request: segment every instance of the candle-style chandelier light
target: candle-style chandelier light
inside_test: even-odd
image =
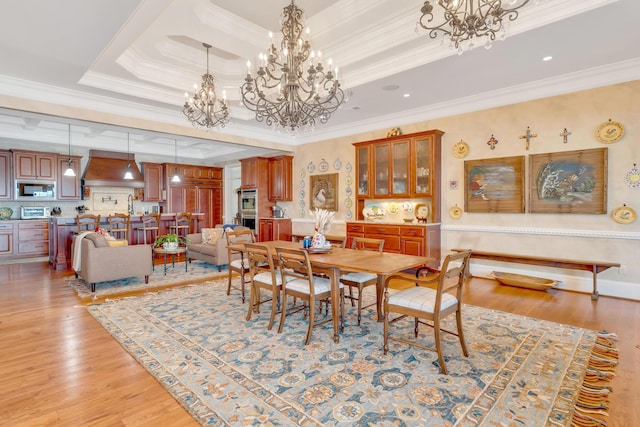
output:
[[[202,83],[200,88],[194,83],[194,93],[191,97],[185,91],[185,103],[183,107],[183,113],[193,126],[201,126],[209,129],[217,126],[224,127],[229,120],[229,113],[226,101],[226,94],[224,90],[222,100],[217,99],[214,76],[209,73],[209,49],[211,45],[204,43],[203,44],[207,51],[206,72],[202,77]]]
[[[473,43],[471,39],[485,37],[485,47],[489,49],[496,38],[505,39],[506,33],[503,18],[508,18],[511,22],[518,18],[518,10],[529,2],[529,0],[437,0],[437,5],[443,8],[436,13],[437,17],[441,15],[444,21],[438,24],[434,23],[434,8],[433,1],[426,0],[421,9],[422,15],[418,23],[423,28],[429,31],[429,37],[435,39],[440,34],[449,36],[451,43],[451,47],[457,49],[460,54],[464,49],[463,43],[469,40],[468,48],[473,48]]]
[[[328,70],[322,65],[320,52],[312,52],[310,42],[302,38],[304,29],[302,21],[303,11],[296,6],[292,0],[290,5],[284,8],[281,23],[282,40],[280,53],[272,41],[267,54],[260,54],[255,77],[251,75],[251,62],[247,63],[248,73],[241,87],[242,102],[247,108],[255,112],[256,120],[272,127],[281,127],[294,133],[301,128],[309,130],[315,126],[316,122],[325,123],[344,101],[345,95],[337,78],[338,69],[332,67],[331,60],[328,61]]]

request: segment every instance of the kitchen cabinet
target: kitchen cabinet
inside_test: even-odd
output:
[[[293,156],[277,156],[279,157],[269,158],[268,167],[269,174],[268,181],[268,199],[273,202],[282,201],[293,201],[292,182],[292,168]]]
[[[441,152],[441,138],[444,132],[437,130],[432,130],[423,132],[355,143],[356,157],[356,174],[357,202],[356,207],[357,219],[363,219],[362,211],[366,204],[367,199],[415,199],[430,206],[427,222],[432,223],[441,221],[441,181],[440,174]]]
[[[205,215],[200,222],[200,227],[212,227],[222,223],[222,168],[192,165],[178,165],[164,162],[163,167],[166,186],[166,201],[162,203],[165,212],[174,213],[185,212],[202,213]],[[171,179],[176,166],[180,173],[187,173],[181,175],[181,183],[172,183]],[[191,230],[195,233],[199,230]]]
[[[269,199],[269,189],[270,181],[269,177],[270,171],[268,158],[257,157],[245,159],[240,160],[241,166],[241,189],[252,189],[256,190],[256,215],[259,217],[267,217],[272,215],[272,207],[274,202]]]
[[[12,164],[12,153],[7,150],[0,150],[0,200],[11,200],[13,195],[13,187]]]
[[[262,242],[266,241],[279,240],[291,241],[292,237],[292,223],[290,218],[284,218],[280,219],[274,218],[259,218],[258,223],[258,241]]]
[[[47,256],[49,253],[49,226],[48,221],[25,220],[21,221],[18,221],[18,255],[39,256]]]
[[[57,156],[57,175],[56,196],[58,200],[80,200],[81,196],[81,191],[80,180],[81,172],[80,168],[81,162],[81,156]],[[75,173],[75,176],[65,176],[64,173],[68,166],[68,160],[70,157],[72,161],[71,166]]]
[[[144,181],[144,188],[143,201],[148,202],[159,202],[163,201],[163,179],[164,177],[162,164],[155,163],[141,162]],[[173,169],[170,174],[173,174]]]
[[[14,225],[15,221],[5,221],[0,223],[0,258],[11,258],[14,254]]]
[[[13,154],[14,171],[15,179],[56,180],[57,159],[57,155],[53,153],[44,153],[19,150],[11,150]]]
[[[435,261],[429,264],[437,269],[439,265],[441,253],[440,230],[440,224],[413,225],[357,222],[347,222],[346,226],[347,242],[347,247],[350,247],[353,237],[360,237],[380,239],[385,241],[383,249],[386,252],[390,252],[434,258]]]

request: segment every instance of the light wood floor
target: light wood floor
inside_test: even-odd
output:
[[[69,271],[55,272],[45,262],[25,264],[0,265],[0,425],[21,426],[61,425],[66,426],[143,426],[188,426],[196,424],[186,411],[86,312],[82,302],[64,282],[63,277],[73,274]],[[561,291],[541,292],[501,286],[492,281],[477,278],[470,281],[465,292],[465,303],[592,329],[606,329],[619,335],[620,362],[614,382],[609,425],[615,427],[640,426],[640,344],[640,303],[604,297],[594,303],[589,295]]]

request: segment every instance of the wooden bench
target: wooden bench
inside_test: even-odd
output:
[[[483,259],[495,261],[525,264],[587,271],[591,271],[593,276],[593,292],[591,295],[592,300],[597,300],[599,296],[597,289],[597,274],[612,267],[620,267],[620,263],[561,259],[545,257],[487,252],[472,250],[471,258]],[[464,251],[466,249],[451,249],[456,252]]]

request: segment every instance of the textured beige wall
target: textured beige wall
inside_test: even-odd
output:
[[[629,189],[624,181],[625,174],[635,163],[640,165],[640,81],[611,86],[460,115],[400,126],[404,134],[431,129],[443,130],[442,182],[444,187],[442,198],[443,250],[458,247],[470,247],[480,250],[622,263],[624,267],[621,272],[616,267],[598,275],[601,293],[640,299],[640,264],[636,261],[640,248],[640,220],[624,225],[613,222],[610,213],[615,208],[625,203],[640,213],[640,189]],[[518,214],[466,213],[458,220],[450,218],[447,212],[452,205],[464,206],[463,174],[465,160],[518,156],[525,156],[527,175],[529,155],[596,148],[608,147],[608,189],[607,214]],[[305,202],[308,208],[309,173],[305,170],[309,161],[317,165],[323,157],[330,163],[329,172],[334,172],[333,163],[338,157],[342,162],[339,184],[340,210],[335,218],[345,220],[345,166],[348,161],[355,166],[353,142],[384,138],[389,128],[363,134],[305,145],[297,148],[294,163],[294,201],[286,204],[288,214],[294,218],[294,230],[308,230],[309,212],[301,222],[299,202],[300,180],[305,182]],[[591,286],[590,273],[528,267],[528,272],[541,270],[544,277],[560,278],[566,288],[589,291]],[[625,125],[625,136],[614,144],[601,144],[595,136],[595,129],[610,118]],[[470,145],[470,153],[464,160],[452,156],[453,145],[462,139]],[[531,140],[529,151],[525,151],[525,142],[518,137],[525,133],[527,126],[539,136]],[[498,266],[501,271],[523,270],[523,266],[507,264]],[[493,133],[500,142],[492,151],[486,143]],[[565,127],[572,133],[565,145],[560,134]],[[448,189],[449,179],[457,179],[460,184],[457,190]],[[481,263],[474,261],[477,272],[491,271],[492,265],[482,268]],[[337,224],[331,232],[342,233],[345,225]],[[355,171],[353,188],[355,193]]]

